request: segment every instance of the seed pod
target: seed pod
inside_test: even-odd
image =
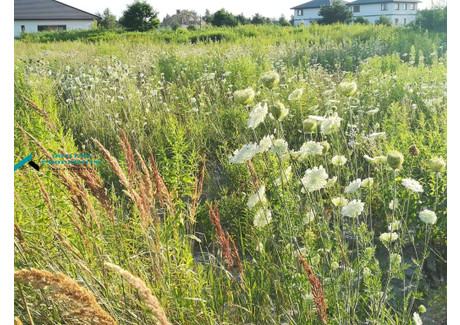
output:
[[[315,120],[308,118],[303,121],[303,126],[305,131],[309,133],[315,131],[317,127],[317,122]]]
[[[429,160],[428,165],[432,172],[436,173],[439,172],[444,171],[442,170],[446,167],[446,163],[443,158],[438,157],[434,157]]]
[[[260,79],[260,82],[267,88],[271,89],[278,85],[280,78],[279,74],[275,71],[271,71],[264,73]]]
[[[409,148],[409,154],[412,156],[419,156],[420,152],[418,148],[417,148],[415,144]]]

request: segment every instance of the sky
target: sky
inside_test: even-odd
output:
[[[197,1],[177,0],[146,0],[159,14],[160,21],[168,14],[171,15],[175,13],[177,9],[182,9],[193,10],[202,16],[207,8],[212,13],[222,8],[234,14],[238,14],[243,13],[245,16],[250,17],[257,13],[270,18],[279,18],[283,13],[288,20],[293,13],[289,8],[309,1],[307,0],[288,0],[286,1],[262,0],[202,0]],[[119,18],[121,16],[127,5],[133,3],[133,0],[59,0],[59,1],[92,13],[102,12],[106,7]],[[430,5],[432,0],[421,0],[420,9]]]

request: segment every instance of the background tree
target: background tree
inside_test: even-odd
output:
[[[258,13],[257,13],[252,17],[251,22],[251,23],[255,25],[270,24],[271,22],[270,18],[269,18],[263,16]]]
[[[286,19],[284,15],[282,15],[276,23],[277,25],[284,26],[291,26],[291,23]]]
[[[101,19],[99,23],[99,26],[104,29],[110,30],[112,29],[116,29],[118,26],[117,19],[116,21],[116,16],[113,14],[112,13],[109,8],[106,8],[103,12],[102,14],[96,14],[101,17]]]
[[[417,29],[426,30],[437,32],[447,32],[447,6],[442,8],[438,8],[422,10],[418,12],[416,20],[414,25]]]
[[[144,1],[137,1],[132,4],[128,6],[126,11],[124,11],[122,16],[118,22],[125,28],[130,31],[147,31],[158,27],[160,23],[157,17],[158,13],[154,11],[152,7]]]
[[[364,17],[362,16],[357,17],[354,21],[354,23],[357,23],[365,25],[369,25],[370,23],[370,21]]]
[[[219,27],[225,26],[229,26],[232,27],[237,25],[238,24],[237,20],[233,14],[229,13],[223,9],[221,9],[213,14],[212,17],[211,21],[212,25]]]
[[[238,23],[238,24],[242,25],[246,25],[251,24],[251,20],[246,17],[241,13],[242,14],[240,14],[236,16],[235,17]]]
[[[203,21],[207,24],[211,24],[212,20],[212,16],[209,10],[207,8],[205,11],[205,15],[203,17]]]
[[[346,5],[341,4],[339,1],[335,1],[332,5],[328,6],[324,6],[320,7],[319,16],[324,17],[318,20],[319,24],[348,23],[352,21],[353,14]]]
[[[391,19],[386,16],[382,15],[383,16],[380,16],[378,20],[374,23],[377,25],[393,26],[392,25]]]
[[[167,15],[166,16],[163,20],[160,26],[164,28],[172,28],[177,25],[177,26],[181,27],[196,26],[200,26],[200,18],[196,12],[194,11],[185,10],[181,10],[176,12],[177,13],[171,16]]]

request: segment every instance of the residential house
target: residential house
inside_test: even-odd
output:
[[[388,16],[394,25],[406,25],[415,20],[417,13],[419,0],[357,0],[350,2],[345,2],[340,0],[340,2],[350,7],[354,18],[363,17],[374,23],[378,20],[380,16]],[[322,6],[330,6],[335,0],[312,0],[292,8],[294,11],[294,25],[297,26],[300,24],[307,26],[311,24],[315,20],[322,19],[319,15],[319,11]]]
[[[306,3],[290,8],[294,10],[294,26],[298,26],[300,24],[307,26],[311,24],[312,22],[321,18],[319,15],[320,8],[323,6],[327,6],[331,5],[335,1],[339,1],[344,4],[347,2],[340,0],[312,0]]]
[[[367,19],[372,23],[374,23],[383,15],[388,17],[394,25],[406,25],[415,20],[417,13],[419,0],[356,0],[351,2],[347,3],[353,13],[354,18],[362,16]]]
[[[95,19],[99,21],[100,17],[57,1],[53,0],[14,0],[14,36],[18,37],[21,32],[30,32],[30,33],[44,31],[71,30],[78,29],[90,29]]]

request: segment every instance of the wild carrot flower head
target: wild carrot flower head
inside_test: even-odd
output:
[[[303,179],[302,177],[301,182],[305,189],[310,192],[322,189],[326,186],[327,182],[328,175],[325,170],[322,166],[318,167],[314,167],[313,169],[307,169],[305,173]]]
[[[271,89],[278,85],[280,78],[279,74],[275,71],[268,71],[263,74],[259,81],[267,88]]]
[[[415,193],[421,193],[423,192],[423,188],[421,184],[417,181],[413,179],[407,178],[406,179],[402,179],[402,185],[407,189]]]
[[[361,187],[368,189],[372,187],[374,183],[374,182],[373,178],[370,177],[365,179],[361,182]]]
[[[341,119],[336,112],[333,115],[327,118],[323,121],[321,123],[321,132],[325,135],[331,134],[336,131],[340,126]]]
[[[309,118],[303,121],[303,125],[305,132],[309,133],[315,131],[317,127],[317,121],[313,119]]]
[[[341,166],[345,164],[347,161],[346,157],[338,155],[335,155],[331,160],[332,164],[337,166]]]
[[[233,93],[234,100],[238,103],[244,105],[250,104],[253,101],[255,94],[254,90],[251,88],[247,88],[243,90],[238,90]]]
[[[272,152],[276,154],[281,155],[287,152],[288,148],[288,143],[283,139],[277,139],[273,141],[273,144],[271,148],[270,149]]]
[[[429,160],[428,165],[431,171],[435,173],[443,171],[446,166],[446,163],[443,158],[438,157],[434,157]]]
[[[424,223],[433,225],[434,224],[436,223],[437,219],[436,213],[432,211],[427,209],[425,209],[419,213],[419,217]]]
[[[267,151],[272,146],[273,140],[273,135],[269,135],[271,136],[266,136],[259,141],[259,148],[258,153],[262,153]]]
[[[253,129],[254,129],[262,122],[263,122],[268,112],[268,108],[266,102],[263,106],[261,105],[263,104],[259,103],[254,106],[252,110],[249,114],[249,118],[247,122],[247,127]]]
[[[355,82],[349,82],[343,81],[345,82],[341,82],[337,87],[337,90],[342,94],[346,96],[352,96],[357,90],[357,86]]]
[[[355,192],[361,187],[362,183],[361,179],[357,179],[353,181],[345,188],[344,193],[350,194]]]
[[[414,312],[413,315],[413,320],[415,325],[423,325],[423,323],[421,319],[419,314],[416,312]]]
[[[358,217],[363,211],[364,209],[364,203],[359,200],[353,200],[344,206],[341,211],[341,215],[349,217],[354,218]]]
[[[390,167],[395,170],[401,168],[404,161],[404,157],[400,152],[396,151],[390,151],[387,156],[387,162]]]
[[[264,227],[270,223],[272,219],[272,215],[271,211],[267,208],[265,207],[261,207],[256,213],[254,217],[254,226],[260,228]]]
[[[385,244],[386,243],[390,243],[396,241],[399,237],[397,233],[395,232],[391,232],[393,233],[382,233],[379,238],[381,242]]]
[[[277,101],[272,105],[270,107],[270,112],[274,118],[280,121],[281,121],[288,115],[289,111],[290,110],[286,108],[284,104],[279,101]]]
[[[346,198],[342,197],[335,197],[337,198],[333,198],[332,201],[333,205],[337,207],[342,207],[346,205],[349,201]]]
[[[253,156],[259,152],[259,146],[254,143],[250,143],[245,145],[240,149],[238,151],[238,149],[234,151],[233,156],[229,157],[230,164],[231,163],[242,163],[252,158]]]

